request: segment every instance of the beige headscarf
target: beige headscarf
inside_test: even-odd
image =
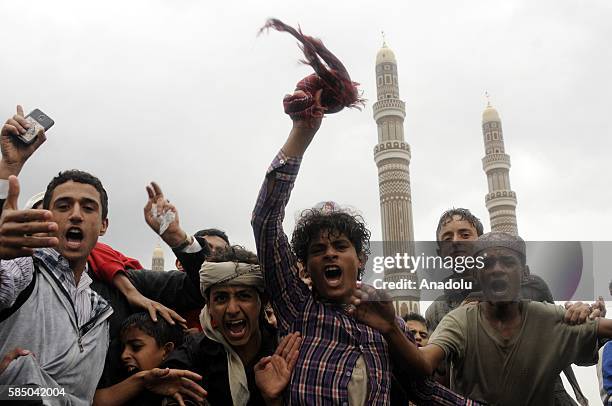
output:
[[[200,270],[200,284],[202,295],[211,287],[219,285],[233,285],[250,286],[262,292],[264,288],[263,276],[259,266],[245,263],[227,262],[204,262]],[[223,345],[226,351],[228,367],[228,376],[233,404],[237,406],[243,406],[247,404],[250,396],[247,379],[243,363],[238,355],[220,332],[212,327],[208,306],[206,304],[200,314],[200,321],[205,335],[210,339]]]

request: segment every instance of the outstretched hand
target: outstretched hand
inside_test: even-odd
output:
[[[8,119],[2,127],[0,134],[0,148],[2,155],[2,159],[0,162],[0,178],[5,179],[10,175],[18,175],[28,158],[46,141],[46,137],[42,129],[38,131],[35,141],[28,145],[21,142],[14,138],[20,135],[24,135],[31,126],[25,119],[22,106],[18,105],[16,114],[12,117]]]
[[[157,313],[170,324],[174,325],[177,323],[185,329],[187,329],[186,320],[173,310],[154,300],[148,298],[137,291],[134,294],[126,296],[126,298],[131,306],[139,308],[147,312],[153,321],[157,323]]]
[[[255,373],[255,379],[257,386],[260,390],[264,399],[271,400],[277,400],[281,395],[288,384],[299,354],[299,349],[302,339],[299,332],[295,332],[289,334],[282,339],[273,355],[261,359],[254,367]]]
[[[146,223],[172,248],[178,246],[184,242],[188,236],[184,230],[180,227],[178,211],[175,206],[171,204],[165,197],[159,185],[155,182],[151,182],[151,184],[146,186],[146,190],[148,195],[148,200],[144,208],[144,215]]]
[[[11,175],[8,180],[9,182],[9,188],[8,193],[0,219],[0,259],[11,259],[21,257],[32,256],[34,248],[52,247],[57,246],[59,240],[55,237],[50,237],[47,233],[52,233],[58,230],[58,224],[52,221],[52,213],[47,210],[38,210],[34,209],[24,210],[18,210],[17,203],[20,190],[18,178]]]
[[[395,315],[395,311],[390,297],[384,291],[378,290],[357,280],[357,285],[350,300],[351,307],[349,309],[349,314],[353,315],[356,319],[362,322],[384,334],[388,333],[396,326]]]
[[[573,303],[567,302],[565,304],[566,314],[565,312],[564,320],[566,323],[571,325],[582,324],[588,319],[592,320],[602,316],[601,306],[598,301],[592,305],[585,303],[581,302],[577,302]],[[603,306],[603,313],[605,316],[605,303]],[[603,298],[600,297],[601,302],[603,302]]]
[[[202,377],[195,373],[187,370],[169,369],[170,368],[163,369],[155,368],[146,372],[143,378],[145,388],[151,392],[164,396],[168,396],[174,398],[181,406],[185,406],[183,397],[187,396],[199,404],[203,404],[207,393],[201,386],[195,383],[195,381],[201,381]]]

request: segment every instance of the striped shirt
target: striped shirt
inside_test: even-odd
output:
[[[72,302],[79,328],[83,326],[105,310],[110,305],[100,296],[89,288],[92,281],[85,270],[82,274],[78,284],[76,284],[74,274],[67,261],[55,249],[44,248],[35,251],[33,257],[24,257],[6,261],[0,261],[0,310],[11,307],[19,295],[31,283],[34,273],[34,261],[37,261],[48,270]]]
[[[347,387],[358,358],[362,356],[366,366],[368,387],[367,405],[391,405],[392,368],[387,344],[381,333],[349,316],[341,305],[317,301],[303,282],[299,279],[296,258],[290,247],[288,239],[282,228],[285,211],[301,162],[300,158],[288,157],[281,151],[275,158],[267,172],[266,180],[261,188],[253,214],[252,221],[260,264],[264,272],[266,288],[272,298],[280,336],[293,331],[300,331],[303,340],[300,349],[299,357],[292,376],[287,395],[289,404],[327,405],[332,404],[349,405]],[[402,388],[419,403],[434,405],[473,405],[477,403],[465,399],[427,378],[402,376]],[[402,320],[398,322],[408,338],[415,342]]]

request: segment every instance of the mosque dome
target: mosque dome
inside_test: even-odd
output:
[[[488,104],[484,111],[483,110],[482,121],[485,122],[496,121],[500,122],[500,118],[498,113],[496,109],[489,104]]]
[[[397,63],[394,52],[388,47],[386,43],[383,43],[383,45],[379,51],[378,51],[376,59],[376,63],[377,65],[383,63],[391,63],[395,64]]]
[[[164,256],[164,252],[162,248],[159,245],[154,249],[153,254],[153,258],[163,258]]]

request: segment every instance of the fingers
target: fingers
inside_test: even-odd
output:
[[[49,212],[45,210],[33,210],[41,213],[28,213],[24,211],[17,210],[8,212],[4,218],[0,227],[0,235],[19,235],[17,236],[29,235],[37,233],[46,233],[58,231],[58,224],[52,221],[46,221]],[[30,220],[31,216],[35,216],[43,217],[39,220]]]
[[[18,206],[18,199],[20,191],[20,187],[19,182],[16,176],[11,175],[8,180],[9,182],[9,187],[8,194],[5,201],[4,208],[5,209],[17,210]]]
[[[200,381],[203,379],[202,376],[194,372],[187,370],[181,370],[180,376],[184,378],[191,379],[189,380],[196,381]]]
[[[185,404],[181,395],[179,392],[176,392],[173,396],[174,399],[178,401],[179,406],[185,406]]]
[[[168,308],[160,303],[154,301],[150,301],[147,305],[147,310],[151,318],[155,322],[157,322],[157,312],[170,324],[174,326],[177,322],[186,328],[186,320],[173,310]]]
[[[566,311],[564,319],[566,323],[571,324],[579,324],[584,323],[589,316],[591,312],[591,306],[581,302],[577,302],[573,304],[566,303]]]
[[[169,374],[170,373],[170,369],[168,368],[160,369],[162,368],[155,368],[151,370],[151,372],[156,378],[160,378],[165,376]]]
[[[39,248],[55,247],[58,243],[58,239],[55,237],[48,237],[26,236],[6,236],[2,235],[0,238],[0,243],[3,247],[22,248],[28,248],[32,249]]]
[[[207,392],[199,385],[189,379],[183,378],[181,381],[182,389],[181,387],[181,392],[186,395],[196,400],[201,403],[205,400],[203,398],[207,396]]]
[[[158,306],[156,306],[157,310],[160,314],[166,321],[172,325],[176,324],[177,321],[180,324],[184,324],[186,327],[186,320],[177,313],[171,309],[168,308],[161,304],[158,304]]]
[[[168,309],[168,313],[170,318],[174,321],[179,323],[179,324],[184,326],[186,328],[187,326],[186,321],[187,323],[186,319],[185,319],[172,309]],[[166,320],[169,322],[170,322],[167,318]]]
[[[155,193],[153,189],[150,185],[147,185],[145,188],[147,192],[149,199],[149,200],[153,200],[155,196]]]
[[[299,337],[298,337],[289,353],[288,357],[286,358],[287,368],[289,372],[291,372],[295,366],[299,355],[299,348],[301,344],[303,338]]]
[[[295,352],[296,352],[301,344],[301,339],[299,331],[294,333],[290,334],[290,338],[287,341],[286,345],[283,349],[281,356],[286,360]]]
[[[279,343],[274,354],[279,355],[281,355],[287,346],[288,342],[290,341],[293,336],[294,333],[290,333],[284,337],[283,338]]]
[[[155,322],[157,322],[157,310],[153,304],[152,303],[148,303],[146,308],[149,313],[150,318]]]
[[[34,142],[29,148],[33,151],[39,148],[47,139],[44,129],[41,128],[38,132]]]
[[[17,105],[16,108],[17,115],[21,116],[22,117],[26,116],[24,114],[24,112],[23,107],[21,105]]]
[[[272,358],[271,356],[267,356],[262,358],[255,364],[254,369],[256,371],[264,370],[269,363],[271,362]]]
[[[2,130],[2,134],[5,135],[9,134],[15,136],[21,135],[18,129],[14,126],[7,123],[3,125]]]
[[[16,115],[6,121],[6,125],[9,125],[17,129],[17,132],[22,135],[26,133],[31,126],[26,120]]]
[[[29,350],[25,350],[21,348],[18,347],[14,349],[5,354],[1,361],[0,362],[0,372],[4,371],[12,361],[21,356],[29,355],[31,353]]]
[[[162,195],[163,197],[163,193],[159,184],[154,181],[152,181],[151,184],[152,187],[155,192],[156,195]]]

